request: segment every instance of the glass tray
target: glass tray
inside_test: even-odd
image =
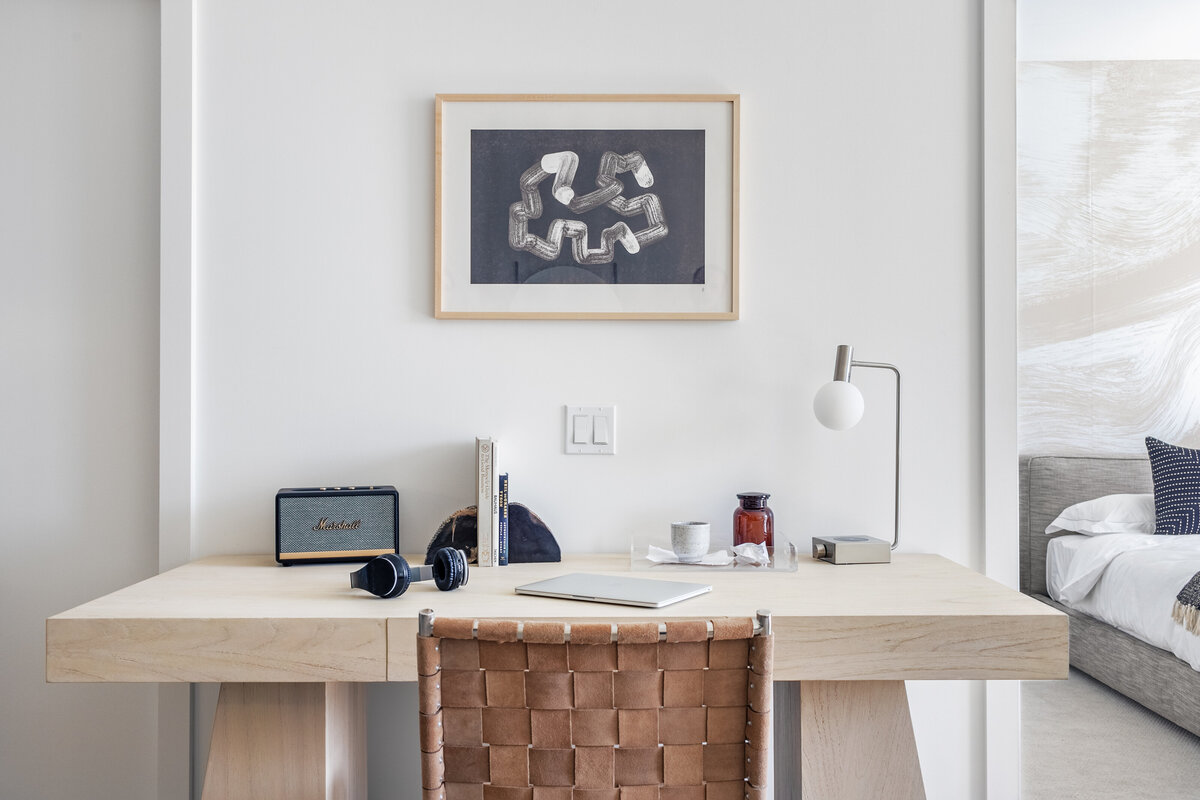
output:
[[[774,535],[774,547],[767,548],[771,559],[768,565],[731,564],[723,566],[716,566],[691,563],[656,563],[647,559],[650,545],[671,551],[670,530],[660,534],[635,534],[631,539],[630,549],[631,571],[651,570],[660,574],[672,572],[750,571],[767,572],[794,572],[798,570],[799,552],[794,543],[777,531]],[[730,550],[731,543],[714,542],[709,551]]]

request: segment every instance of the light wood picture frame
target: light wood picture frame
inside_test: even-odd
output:
[[[738,318],[739,95],[733,94],[579,95],[453,95],[435,96],[435,317],[445,319],[669,319],[734,320]]]

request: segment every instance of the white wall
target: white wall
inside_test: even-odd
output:
[[[13,0],[0,5],[0,272],[4,312],[0,316],[0,543],[0,676],[0,796],[25,799],[156,798],[156,686],[45,684],[44,618],[155,573],[157,565],[158,5],[150,0]]]
[[[569,552],[623,549],[630,533],[682,517],[728,520],[739,489],[770,490],[779,528],[798,539],[846,527],[884,534],[890,529],[891,376],[860,372],[870,410],[861,428],[839,435],[820,429],[809,412],[812,392],[829,377],[834,345],[851,342],[862,359],[893,361],[906,375],[904,547],[981,567],[980,185],[979,20],[975,5],[942,0],[748,4],[619,2],[587,7],[553,2],[426,4],[359,2],[234,3],[200,3],[197,36],[197,363],[194,555],[272,549],[272,493],[281,486],[392,482],[400,488],[404,548],[421,551],[442,517],[470,500],[472,437],[481,432],[501,437],[517,498],[542,514]],[[742,320],[733,323],[438,321],[432,320],[432,96],[438,92],[739,92],[742,96]],[[983,790],[983,696],[977,685],[913,684],[914,715],[930,798],[981,797]],[[562,456],[562,404],[615,403],[619,408],[617,457]],[[399,769],[417,761],[375,762],[372,796],[400,797]],[[411,714],[403,689],[379,686],[373,696],[387,712]],[[480,343],[504,341],[508,358],[477,364]],[[505,389],[485,398],[470,388],[476,374]],[[676,408],[679,385],[696,390],[690,407]],[[382,752],[416,752],[399,737]]]
[[[1200,6],[1190,0],[1142,0],[1132,3],[1121,0],[1018,0],[1017,58],[1021,61],[1133,60],[1154,59],[1200,59]]]

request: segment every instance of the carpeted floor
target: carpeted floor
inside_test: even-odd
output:
[[[1067,681],[1023,682],[1022,687],[1022,800],[1188,800],[1200,797],[1200,739],[1138,705],[1074,668]]]

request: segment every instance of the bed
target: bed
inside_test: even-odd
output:
[[[1150,644],[1113,625],[1053,600],[1047,582],[1047,552],[1052,541],[1064,535],[1077,539],[1107,539],[1103,537],[1080,537],[1076,534],[1044,534],[1045,529],[1066,507],[1108,494],[1152,492],[1150,466],[1147,458],[1127,457],[1031,456],[1020,460],[1020,589],[1070,616],[1070,663],[1075,667],[1196,735],[1200,735],[1200,674],[1188,661],[1200,663],[1200,637],[1165,629],[1156,635],[1161,644],[1179,649],[1184,658],[1160,646]],[[1063,557],[1096,558],[1097,547],[1127,551],[1139,551],[1138,543],[1111,539],[1101,544],[1067,540],[1056,545],[1056,565],[1061,565]],[[1146,536],[1154,540],[1181,540],[1177,542],[1151,542],[1175,550],[1193,547],[1195,537]],[[1161,591],[1176,592],[1183,586],[1166,583]],[[1127,562],[1144,556],[1136,553],[1120,556]],[[1063,582],[1063,566],[1052,578]],[[1175,573],[1183,574],[1187,567],[1175,566]],[[1108,602],[1110,616],[1116,603]],[[1200,546],[1196,546],[1196,558],[1200,561]],[[1088,608],[1088,603],[1072,602]],[[1061,597],[1062,585],[1055,590]]]

